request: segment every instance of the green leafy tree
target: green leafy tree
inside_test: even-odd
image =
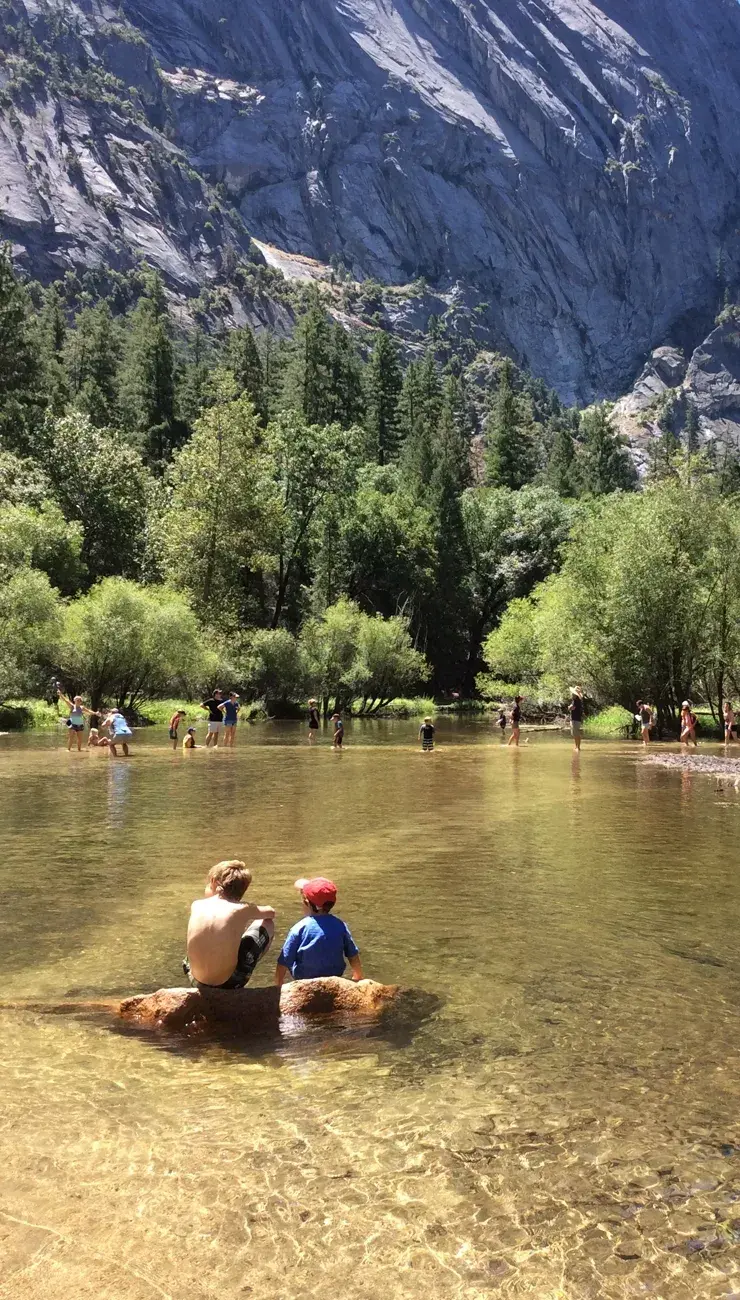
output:
[[[48,682],[50,671],[57,658],[59,637],[61,632],[62,607],[58,592],[52,587],[46,574],[34,569],[23,567],[4,577],[0,584],[0,622],[3,632],[0,648],[0,702],[21,694],[41,692]]]
[[[137,451],[115,432],[98,430],[85,415],[75,412],[59,419],[47,421],[40,459],[41,466],[51,484],[53,493],[66,518],[81,525],[83,530],[81,559],[91,579],[114,575],[133,577],[139,573],[144,546],[152,481]]]
[[[579,424],[577,413],[567,412],[555,419],[550,426],[551,444],[545,477],[545,482],[562,497],[578,497],[580,490],[580,486],[575,439]]]
[[[252,635],[248,655],[248,679],[250,687],[258,697],[263,697],[270,708],[300,701],[305,695],[307,690],[306,673],[297,638],[286,628],[259,629]]]
[[[55,501],[44,501],[38,509],[25,505],[0,505],[0,574],[8,575],[23,567],[38,569],[45,573],[53,586],[65,595],[75,594],[84,578],[84,568],[81,561],[83,531],[80,523],[68,523]]]
[[[364,400],[362,366],[350,333],[340,324],[336,323],[334,327],[331,363],[331,382],[332,402],[330,422],[339,424],[342,428],[349,428],[359,423],[364,412]]]
[[[187,694],[207,677],[210,665],[209,648],[191,608],[182,595],[161,587],[142,587],[121,578],[108,578],[66,607],[59,654],[62,677],[70,689],[85,692],[95,710],[110,701],[121,709],[136,709],[147,699],[166,694]]]
[[[0,450],[0,503],[7,503],[15,505],[26,505],[38,508],[51,494],[51,486],[48,478],[37,461],[28,457],[19,457],[10,452]]]
[[[378,334],[365,371],[365,425],[372,454],[380,465],[388,464],[397,456],[400,436],[399,419],[399,402],[403,380],[396,341],[387,333],[381,330]]]
[[[325,715],[331,706],[339,710],[348,708],[354,699],[359,698],[363,712],[375,711],[394,697],[410,690],[428,677],[429,671],[425,658],[413,645],[407,619],[400,615],[385,619],[363,613],[355,603],[343,597],[320,616],[306,620],[298,642],[311,690],[323,700]]]
[[[263,431],[249,399],[236,397],[236,382],[228,371],[218,371],[213,378],[213,403],[196,423],[191,441],[177,453],[169,475],[169,506],[156,525],[164,574],[173,585],[189,593],[197,612],[211,623],[237,623],[248,615],[254,575],[273,565],[278,511],[270,462],[263,449]]]
[[[584,492],[593,496],[605,495],[615,491],[630,491],[636,487],[637,475],[623,441],[614,427],[608,406],[603,404],[588,409],[581,417],[582,450],[579,465],[580,476]]]
[[[48,410],[55,415],[63,415],[70,398],[70,391],[63,359],[68,326],[62,296],[56,284],[52,284],[45,290],[42,306],[37,319],[38,355],[42,373],[41,386],[46,398]]]

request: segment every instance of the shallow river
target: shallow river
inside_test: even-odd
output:
[[[9,1300],[212,1300],[266,1300],[521,1297],[543,1300],[651,1296],[674,1300],[740,1295],[740,964],[739,795],[712,780],[646,767],[633,745],[586,744],[579,763],[565,740],[536,734],[517,752],[503,749],[487,723],[441,723],[434,755],[419,753],[414,722],[349,727],[345,753],[307,746],[297,725],[243,727],[236,752],[172,754],[159,732],[138,732],[131,760],[109,761],[104,753],[66,754],[63,735],[0,738],[0,955],[3,1003],[91,998],[179,983],[188,909],[211,865],[223,857],[243,856],[254,870],[253,899],[277,906],[279,938],[299,916],[292,882],[298,874],[333,876],[369,976],[422,991],[405,1019],[373,1031],[316,1029],[283,1042],[254,1044],[160,1042],[120,1033],[103,1017],[0,1008],[0,1296]],[[255,982],[272,980],[269,956]]]

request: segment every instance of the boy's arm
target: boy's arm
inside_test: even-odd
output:
[[[290,973],[288,967],[281,964],[280,960],[278,960],[275,973],[274,982],[274,986],[281,987]]]
[[[363,975],[359,952],[349,929],[345,923],[344,952],[352,971],[352,978],[355,983],[363,979]]]
[[[243,905],[245,919],[252,921],[255,920],[266,920],[264,919],[274,920],[276,916],[275,909],[269,906],[260,906],[252,903]]]
[[[358,954],[350,958],[349,962],[352,973],[353,982],[358,982],[364,979],[359,953]]]

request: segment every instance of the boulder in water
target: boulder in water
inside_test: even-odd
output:
[[[400,996],[400,986],[386,986],[367,979],[355,983],[337,976],[319,979],[294,981],[279,988],[249,988],[234,990],[211,988],[183,988],[161,989],[154,993],[129,998],[120,1003],[119,1014],[124,1021],[141,1028],[194,1032],[213,1026],[227,1027],[240,1032],[255,1032],[278,1028],[281,1016],[314,1016],[341,1012],[367,1016],[377,1015]]]

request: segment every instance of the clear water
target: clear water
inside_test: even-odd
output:
[[[371,1033],[318,1029],[284,1042],[256,1045],[162,1042],[115,1032],[105,1018],[0,1009],[0,1298],[299,1300],[330,1294],[366,1300],[535,1296],[539,1300],[651,1296],[677,1300],[740,1295],[740,883],[738,873],[739,796],[711,780],[644,766],[632,745],[586,744],[579,763],[565,740],[536,735],[518,753],[501,748],[487,724],[441,724],[434,755],[419,753],[414,722],[349,727],[345,753],[307,746],[297,725],[244,728],[236,752],[172,754],[159,733],[138,733],[132,759],[112,762],[102,753],[66,754],[63,735],[0,738],[0,957],[3,1002],[54,1003],[178,984],[187,912],[211,864],[226,856],[243,856],[255,871],[254,898],[277,906],[281,934],[298,916],[292,882],[298,874],[331,874],[371,976],[440,995],[436,1011],[420,999],[415,1023]]]

